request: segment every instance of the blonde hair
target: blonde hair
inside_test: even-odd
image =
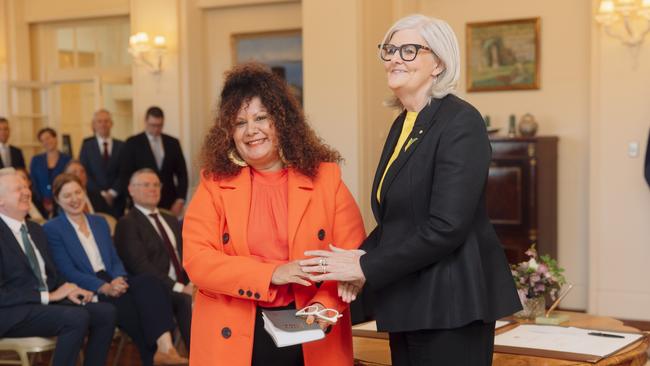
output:
[[[438,75],[429,92],[430,98],[442,98],[451,93],[455,93],[460,77],[460,58],[458,41],[454,32],[447,22],[432,17],[428,17],[420,14],[415,14],[400,19],[387,31],[381,43],[382,46],[390,41],[395,33],[401,30],[408,29],[416,30],[423,38],[426,42],[428,47],[432,49],[435,56],[444,66],[443,71]],[[385,104],[392,107],[403,108],[402,104],[396,97],[392,97]]]

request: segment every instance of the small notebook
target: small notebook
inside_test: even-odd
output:
[[[315,322],[310,325],[306,323],[304,318],[295,316],[296,310],[289,309],[287,310],[263,310],[262,313],[264,321],[264,328],[271,336],[277,347],[283,347],[310,342],[325,338],[325,334],[318,324]]]

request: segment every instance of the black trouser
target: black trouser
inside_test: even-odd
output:
[[[263,308],[257,306],[254,334],[254,339],[251,366],[304,366],[304,361],[303,354],[301,345],[297,345],[278,348],[271,337],[264,328],[264,321],[262,317],[262,312]],[[272,308],[268,310],[296,309],[293,303],[285,307]]]
[[[446,366],[450,365],[457,366],[490,366],[492,362],[495,322],[485,323],[481,321],[476,321],[462,327],[453,329],[442,329],[389,333],[392,366]]]
[[[190,347],[191,320],[192,314],[192,297],[184,293],[172,292],[171,295],[171,300],[175,319],[180,331],[180,333],[187,350],[189,351]]]
[[[31,307],[29,315],[21,322],[12,327],[4,336],[9,337],[58,337],[52,361],[52,366],[75,366],[86,333],[88,332],[88,338],[84,360],[84,366],[92,366],[105,365],[108,352],[113,336],[116,318],[116,308],[110,304],[102,303],[90,303],[84,306],[52,304],[46,305],[24,305]]]
[[[151,366],[153,362],[153,356],[157,350],[156,341],[163,333],[174,330],[173,312],[170,298],[160,280],[150,275],[142,274],[128,278],[129,289],[126,293],[117,298],[100,295],[100,300],[111,303],[117,307],[117,325],[129,335],[137,347],[144,366]],[[108,281],[102,275],[98,273],[98,277]]]

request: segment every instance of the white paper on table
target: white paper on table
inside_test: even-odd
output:
[[[635,333],[625,333],[610,331],[605,331],[572,327],[564,327],[548,325],[539,325],[525,324],[495,336],[495,346],[501,346],[525,348],[572,353],[575,353],[605,357],[631,344],[640,339],[644,335]],[[615,338],[589,335],[588,332],[598,332],[623,336],[623,338]]]

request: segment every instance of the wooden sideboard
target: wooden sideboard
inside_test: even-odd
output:
[[[536,242],[539,254],[550,254],[553,258],[557,258],[557,154],[558,137],[548,136],[527,138],[519,137],[511,138],[500,136],[491,136],[492,159],[486,191],[488,214],[503,245],[509,262],[516,263],[526,259],[525,250]]]

